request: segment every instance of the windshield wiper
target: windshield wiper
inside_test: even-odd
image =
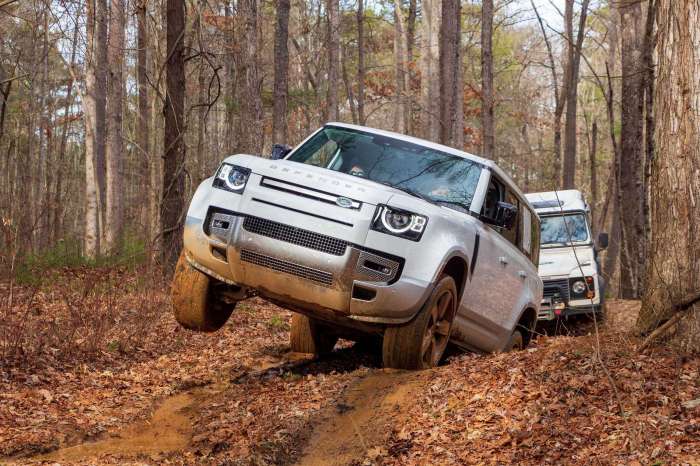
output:
[[[438,204],[446,204],[460,207],[464,209],[468,212],[469,212],[470,208],[470,204],[467,204],[463,202],[458,201],[444,200],[435,200],[434,202]]]
[[[388,182],[383,181],[379,181],[380,184],[399,190],[415,197],[417,197],[427,202],[435,203],[435,201],[420,193],[412,190],[409,188],[394,185]]]

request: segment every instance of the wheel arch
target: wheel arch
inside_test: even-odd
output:
[[[521,313],[515,327],[516,329],[520,329],[523,336],[523,347],[527,347],[532,339],[537,319],[537,312],[534,306],[529,303]]]
[[[438,277],[445,275],[451,276],[454,280],[457,288],[457,301],[460,302],[466,287],[466,282],[468,278],[468,260],[466,257],[459,254],[454,254],[445,261],[440,270],[437,276]]]

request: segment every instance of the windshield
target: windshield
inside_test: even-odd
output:
[[[464,209],[469,209],[479,179],[482,167],[476,162],[398,139],[353,130],[331,127],[325,127],[292,154],[288,160],[317,166],[396,187],[432,202],[456,205]]]
[[[544,246],[551,245],[566,245],[572,243],[585,242],[589,239],[587,224],[585,215],[581,214],[574,214],[563,216],[549,216],[541,217],[541,244]],[[568,240],[570,235],[571,241]]]

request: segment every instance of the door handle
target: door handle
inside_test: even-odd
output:
[[[522,271],[519,271],[518,274],[521,277],[519,278],[525,279],[527,276],[526,272]]]
[[[508,261],[506,257],[504,256],[500,256],[499,258],[499,262],[504,266],[508,264]]]

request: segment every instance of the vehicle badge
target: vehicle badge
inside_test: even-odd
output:
[[[347,208],[351,208],[353,204],[352,200],[346,197],[337,197],[335,201],[336,204],[340,207]]]

